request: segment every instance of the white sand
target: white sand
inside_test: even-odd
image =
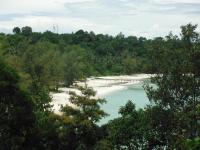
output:
[[[137,74],[133,75],[129,75],[131,76],[126,75],[122,76],[110,76],[98,77],[94,77],[88,78],[86,81],[86,85],[87,83],[88,87],[91,87],[97,92],[96,97],[97,97],[101,98],[110,93],[113,92],[120,90],[126,89],[128,85],[137,84],[141,82],[145,79],[147,79],[151,77],[153,75],[147,74]],[[52,100],[53,108],[53,109],[55,113],[59,113],[60,107],[62,105],[69,105],[73,107],[73,106],[69,101],[69,91],[73,91],[78,92],[78,90],[70,88],[59,88],[60,93],[50,93],[52,97],[53,101]],[[83,82],[77,82],[78,85],[85,85],[85,83]]]

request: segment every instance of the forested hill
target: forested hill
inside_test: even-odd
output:
[[[32,77],[37,76],[44,81],[66,81],[67,85],[71,84],[74,80],[81,79],[88,76],[95,75],[129,74],[149,71],[147,65],[146,61],[147,49],[145,45],[148,45],[149,41],[145,38],[142,37],[138,38],[134,36],[124,37],[124,35],[120,33],[116,37],[80,30],[75,33],[67,34],[57,34],[50,31],[47,31],[43,33],[33,32],[31,27],[22,27],[24,28],[15,27],[13,30],[13,34],[0,34],[0,41],[3,50],[1,52],[7,60],[10,63],[20,72],[24,74],[28,73]]]
[[[152,60],[151,55],[152,49],[156,49],[155,47],[161,44],[161,45],[169,43],[173,44],[172,39],[176,41],[180,40],[172,34],[165,38],[157,38],[149,40],[143,37],[130,36],[126,37],[121,33],[114,37],[109,35],[97,34],[80,30],[75,33],[67,34],[59,34],[48,31],[43,33],[33,32],[31,27],[26,26],[21,28],[17,27],[13,28],[13,34],[0,34],[0,52],[4,59],[15,68],[26,81],[36,78],[47,85],[54,85],[58,83],[65,83],[67,86],[72,84],[75,80],[82,79],[89,76],[108,75],[124,74],[143,73],[148,73],[155,72],[157,69],[150,66]]]
[[[164,38],[157,38],[149,40],[143,38],[129,37],[125,37],[121,34],[115,37],[79,31],[74,34],[65,34],[59,35],[51,32],[39,33],[32,32],[31,27],[14,28],[14,34],[10,35],[1,34],[0,39],[0,150],[126,150],[176,150],[200,150],[200,35],[197,31],[197,25],[188,24],[181,27],[180,37],[170,34]],[[106,124],[101,126],[97,124],[101,119],[107,115],[101,107],[105,100],[100,98],[95,99],[95,91],[88,87],[77,87],[81,93],[69,92],[70,97],[69,100],[75,107],[67,105],[61,107],[61,114],[57,115],[53,112],[49,92],[50,87],[60,85],[62,82],[69,86],[76,80],[92,75],[119,74],[129,74],[137,72],[152,72],[156,75],[150,79],[156,87],[151,84],[143,85],[150,102],[144,109],[137,109],[134,103],[130,101],[119,109],[119,117],[110,121]]]

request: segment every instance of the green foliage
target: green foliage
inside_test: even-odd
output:
[[[0,62],[0,117],[0,141],[1,149],[4,150],[33,149],[35,147],[33,143],[34,143],[35,125],[35,117],[32,110],[33,110],[33,103],[32,103],[29,95],[24,91],[20,89],[18,84],[19,80],[19,76],[17,75],[15,71],[6,65],[4,63]]]
[[[63,55],[64,63],[64,77],[65,85],[68,86],[72,85],[74,82],[80,79],[84,79],[88,76],[92,75],[93,69],[91,64],[91,54],[84,49],[83,49],[78,46],[71,46],[73,47],[68,47],[67,46],[66,51]]]
[[[100,109],[100,104],[106,103],[104,99],[94,99],[95,93],[91,88],[85,87],[78,87],[81,93],[79,94],[78,94],[74,92],[70,92],[70,102],[75,106],[69,106],[67,105],[63,107],[62,108],[63,115],[67,117],[71,117],[72,121],[71,125],[69,125],[73,128],[71,130],[74,136],[70,137],[73,142],[71,143],[71,147],[73,147],[73,149],[92,149],[95,145],[99,137],[95,134],[98,132],[99,128],[96,124],[101,118],[106,116],[107,115],[104,111]]]
[[[187,145],[187,149],[190,150],[199,150],[200,148],[200,138],[196,138],[192,140],[188,140],[186,141]]]
[[[120,110],[121,117],[113,120],[108,123],[106,131],[107,135],[105,139],[111,142],[112,149],[179,149],[183,150],[192,149],[199,149],[200,126],[199,122],[200,110],[199,112],[200,100],[200,86],[199,81],[200,77],[199,70],[199,62],[198,64],[200,50],[199,43],[199,34],[194,31],[198,26],[189,24],[181,27],[182,30],[181,39],[171,34],[165,38],[157,38],[154,40],[149,41],[148,47],[149,53],[148,55],[150,63],[151,70],[157,73],[156,77],[152,77],[151,82],[155,86],[145,86],[146,92],[152,104],[141,110],[135,110],[134,104],[130,101],[123,107]]]
[[[30,36],[32,33],[32,28],[28,26],[24,26],[26,27],[22,27],[21,31],[24,36]]]
[[[152,132],[151,134],[151,128],[150,121],[147,116],[147,112],[146,112],[142,110],[137,110],[136,111],[135,106],[130,100],[125,106],[121,108],[119,112],[122,116],[109,122],[108,125],[107,129],[108,135],[107,139],[111,142],[112,148],[113,149],[117,149],[121,150],[126,149],[148,149],[148,141],[155,137]]]
[[[27,49],[22,58],[24,66],[23,67],[25,72],[29,73],[33,79],[36,79],[43,83],[45,85],[49,85],[53,84],[53,85],[61,80],[62,72],[61,67],[60,67],[62,62],[59,60],[60,52],[55,50],[57,47],[55,45],[48,42],[38,42],[38,43],[31,46]]]
[[[27,86],[26,81],[36,79],[55,90],[61,85],[71,86],[74,81],[83,79],[92,75],[104,75],[125,74],[129,74],[141,72],[147,72],[148,70],[146,58],[147,51],[145,47],[147,40],[143,38],[129,37],[125,37],[122,33],[114,37],[106,35],[98,34],[91,32],[86,32],[82,30],[77,31],[75,34],[56,34],[50,31],[47,31],[43,33],[33,32],[31,27],[26,26],[21,28],[15,27],[13,30],[14,35],[9,34],[7,35],[1,35],[0,46],[2,48],[1,52],[7,63],[8,63],[19,71],[20,76]]]
[[[94,150],[112,150],[112,147],[110,141],[106,140],[99,140],[101,141],[97,142],[96,147],[95,145]]]
[[[32,32],[32,27],[24,27],[21,29],[16,26],[13,30],[13,34],[0,34],[0,59],[2,59],[16,70],[18,73],[0,61],[0,141],[1,149],[5,150],[9,149],[13,150],[22,149],[45,149],[52,150],[56,149],[61,150],[68,149],[72,150],[85,149],[89,150],[130,149],[178,149],[182,150],[189,149],[199,149],[200,123],[199,125],[200,107],[200,39],[199,35],[196,31],[197,25],[189,24],[181,27],[181,38],[171,33],[164,38],[160,37],[148,40],[142,37],[137,38],[133,36],[126,37],[121,33],[114,37],[81,30],[71,34],[58,34],[48,31],[42,33]],[[143,109],[136,110],[135,106],[130,100],[125,106],[120,108],[119,112],[121,116],[100,127],[97,124],[106,114],[100,107],[106,100],[96,98],[93,90],[87,87],[78,87],[80,93],[70,92],[70,101],[74,107],[66,105],[62,109],[62,114],[58,115],[54,114],[51,109],[51,99],[49,95],[49,90],[57,90],[59,86],[71,86],[75,81],[84,80],[87,76],[141,73],[146,72],[157,73],[151,80],[156,86],[144,86],[152,104]]]
[[[190,25],[182,26],[182,39],[181,41],[172,35],[168,36],[167,40],[164,44],[155,46],[159,49],[154,48],[154,50],[158,50],[161,52],[153,52],[152,55],[156,61],[152,62],[157,69],[159,73],[157,76],[152,79],[152,82],[156,84],[157,88],[147,86],[146,88],[149,99],[156,105],[159,109],[152,113],[152,120],[158,132],[163,138],[160,137],[160,141],[164,142],[168,149],[174,149],[172,148],[183,149],[187,149],[184,142],[187,139],[199,137],[199,132],[198,115],[199,117],[198,107],[200,103],[200,91],[199,89],[200,85],[199,83],[200,75],[198,70],[199,66],[196,62],[195,58],[199,57],[199,37],[195,30],[197,26]],[[163,39],[159,41],[163,44]],[[153,109],[156,108],[152,106]],[[163,120],[162,118],[166,118]]]
[[[19,34],[21,31],[22,30],[18,27],[14,27],[13,30],[14,35],[15,34]]]

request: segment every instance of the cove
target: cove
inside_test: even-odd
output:
[[[129,85],[124,89],[116,91],[113,92],[108,94],[103,97],[104,98],[106,99],[107,103],[101,106],[104,111],[110,115],[106,117],[101,120],[100,120],[99,124],[102,125],[107,123],[108,121],[118,117],[120,117],[120,115],[118,112],[121,106],[124,106],[130,99],[136,105],[136,109],[143,108],[148,104],[149,104],[149,101],[145,91],[143,87],[143,82],[137,84]]]

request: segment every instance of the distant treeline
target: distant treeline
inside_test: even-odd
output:
[[[31,27],[26,26],[21,28],[17,27],[13,28],[13,34],[0,34],[0,39],[1,47],[0,52],[9,64],[19,71],[22,76],[27,80],[30,78],[36,78],[47,84],[51,85],[57,83],[64,83],[68,86],[72,84],[75,80],[82,79],[89,76],[108,75],[115,75],[139,73],[151,73],[155,71],[150,65],[151,61],[149,55],[153,45],[157,44],[157,41],[166,43],[167,39],[165,38],[157,38],[149,40],[143,37],[130,36],[126,37],[121,33],[114,37],[109,35],[97,34],[80,30],[75,33],[67,34],[59,34],[48,31],[43,33],[33,32]]]

